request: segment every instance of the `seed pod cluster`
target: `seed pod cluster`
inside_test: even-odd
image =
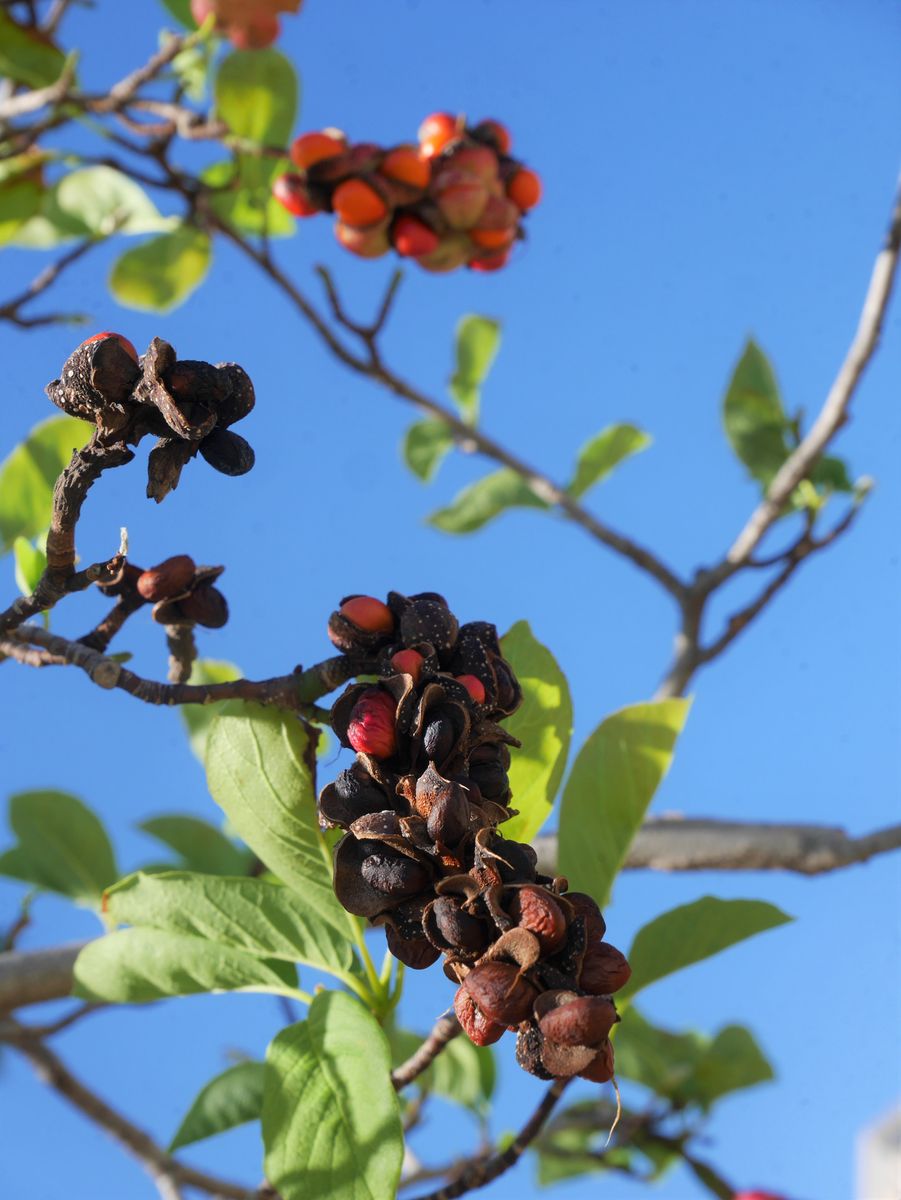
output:
[[[494,626],[481,621],[460,625],[441,595],[389,593],[386,603],[371,596],[347,596],[329,620],[329,636],[341,652],[358,659],[370,681],[350,684],[331,709],[331,724],[342,744],[356,751],[356,762],[323,790],[318,804],[324,824],[347,831],[335,849],[335,891],[346,910],[384,927],[390,951],[411,968],[426,968],[443,956],[445,974],[458,986],[453,1006],[464,1030],[477,1046],[496,1042],[506,1030],[517,1030],[517,1059],[526,1070],[543,1078],[580,1076],[600,1082],[612,1078],[614,1057],[608,1034],[618,1017],[610,996],[627,982],[630,972],[623,954],[603,941],[606,926],[596,903],[588,895],[568,892],[567,880],[538,874],[533,847],[503,837],[498,827],[515,813],[508,777],[511,750],[520,745],[500,724],[521,704],[522,693],[510,664],[504,659]]]
[[[98,437],[105,442],[136,444],[149,433],[158,439],[148,459],[148,497],[160,502],[178,483],[182,469],[198,452],[212,467],[227,475],[242,475],[254,465],[254,453],[249,444],[229,427],[252,411],[255,401],[253,385],[245,371],[235,363],[212,364],[193,360],[178,360],[173,346],[156,337],[140,359],[133,345],[120,334],[104,332],[87,339],[65,360],[60,377],[46,386],[47,396],[67,414],[96,423]]]
[[[291,157],[298,170],[281,175],[273,183],[273,195],[293,216],[306,217],[321,212],[336,213],[335,236],[344,247],[363,258],[377,258],[391,250],[433,272],[447,272],[464,265],[483,271],[497,270],[507,264],[514,242],[523,238],[522,217],[541,200],[541,178],[510,155],[511,137],[505,125],[490,119],[468,127],[463,117],[434,112],[420,126],[418,143],[384,148],[373,143],[349,143],[342,132],[332,129],[300,135],[291,145]]]
[[[226,624],[228,617],[228,606],[224,595],[213,584],[224,571],[224,566],[197,566],[189,555],[176,555],[145,571],[135,564],[125,563],[120,578],[100,589],[107,595],[133,597],[139,606],[141,602],[153,604],[152,617],[158,623],[168,626],[197,624],[209,628],[220,628]]]

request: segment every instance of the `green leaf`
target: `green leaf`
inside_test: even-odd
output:
[[[248,852],[234,843],[219,829],[205,820],[182,814],[171,814],[150,819],[139,824],[138,828],[170,847],[182,858],[182,864],[186,869],[212,875],[231,875],[238,876],[246,874],[252,859]]]
[[[164,7],[178,22],[186,28],[193,31],[197,28],[197,24],[191,15],[190,6],[190,0],[161,0]]]
[[[850,493],[854,491],[854,483],[850,477],[847,464],[843,459],[833,456],[827,456],[820,459],[815,465],[809,475],[810,481],[819,487],[835,492]]]
[[[687,1093],[690,1098],[696,1098],[703,1108],[709,1108],[715,1100],[729,1093],[772,1080],[774,1075],[771,1065],[748,1029],[742,1026],[730,1025],[721,1030],[712,1041],[698,1063],[693,1077],[688,1082]]]
[[[74,994],[84,999],[120,1003],[141,1003],[167,997],[182,996],[216,991],[285,992],[296,987],[296,971],[291,963],[272,962],[192,936],[153,929],[128,929],[98,938],[83,949],[76,960]]]
[[[242,705],[239,712],[226,711],[215,719],[209,732],[206,761],[208,786],[214,799],[222,807],[237,834],[276,875],[303,897],[312,914],[345,935],[352,921],[335,899],[332,884],[331,856],[319,830],[314,784],[314,759],[307,735],[297,718],[255,705]]]
[[[519,814],[504,824],[504,836],[523,842],[530,842],[549,815],[564,772],[572,733],[573,713],[568,682],[551,652],[534,637],[527,621],[519,621],[502,639],[503,656],[510,662],[523,690],[523,705],[504,723],[507,730],[522,742],[522,748],[514,755],[509,774],[513,803]]]
[[[403,1156],[403,1139],[398,1100],[390,1078],[390,1053],[385,1035],[373,1016],[348,994],[325,991],[315,996],[306,1021],[285,1028],[269,1046],[262,1119],[266,1177],[284,1200],[302,1200],[327,1195],[329,1200],[395,1200]]]
[[[87,235],[107,236],[115,232],[132,235],[155,232],[172,227],[175,219],[163,217],[141,186],[119,171],[107,166],[95,166],[73,171],[62,178],[55,187],[55,203],[59,210]]]
[[[694,902],[674,908],[651,921],[637,932],[628,956],[632,971],[631,980],[618,995],[622,997],[633,995],[650,984],[696,962],[706,959],[739,942],[760,933],[787,923],[793,919],[778,908],[764,901],[735,899],[727,900],[706,896]]]
[[[451,505],[435,512],[428,519],[429,524],[447,533],[460,534],[472,532],[479,529],[502,512],[512,507],[530,507],[546,509],[548,505],[534,494],[516,472],[508,468],[503,468],[470,485],[460,492]]]
[[[46,568],[47,560],[45,552],[39,547],[32,544],[26,537],[18,536],[13,543],[13,550],[15,558],[15,573],[16,583],[23,595],[31,595]]]
[[[47,37],[36,30],[22,27],[12,20],[4,10],[0,9],[0,75],[32,88],[40,88],[55,82],[61,74],[65,61],[65,56]]]
[[[272,195],[272,181],[291,166],[287,160],[264,158],[252,155],[237,155],[235,159],[214,164],[203,171],[202,179],[218,190],[209,195],[210,208],[224,221],[244,233],[276,237],[292,235],[295,227],[295,220]]]
[[[606,903],[614,881],[657,788],[669,768],[677,736],[685,723],[690,703],[682,698],[628,706],[604,720],[582,745],[564,789],[559,827],[559,872],[567,876],[573,889],[587,891],[602,904]]]
[[[449,389],[465,420],[475,426],[479,415],[481,386],[491,367],[499,349],[501,325],[498,321],[476,315],[469,315],[462,318],[457,326],[455,348],[455,371],[449,383]]]
[[[93,428],[85,422],[66,416],[58,416],[49,419],[34,427],[24,442],[20,443],[0,465],[0,555],[9,552],[17,537],[33,538],[50,525],[53,491],[57,477],[69,462],[76,447],[85,445]]]
[[[496,1085],[496,1065],[491,1047],[477,1047],[465,1037],[458,1037],[451,1041],[428,1069],[418,1076],[416,1083],[421,1090],[433,1093],[451,1102],[470,1109],[480,1115],[485,1115]],[[399,1065],[419,1049],[426,1036],[408,1030],[391,1027],[388,1032],[394,1066]]]
[[[436,419],[426,419],[413,424],[406,432],[402,446],[403,460],[413,473],[424,482],[429,482],[435,475],[442,461],[454,444],[453,436],[444,422]]]
[[[727,437],[736,455],[747,468],[751,476],[766,488],[790,452],[787,435],[790,428],[772,366],[762,350],[753,340],[749,340],[731,378],[723,402],[723,419]]]
[[[584,445],[579,452],[575,474],[567,490],[572,497],[580,498],[595,484],[603,480],[623,460],[647,448],[652,442],[648,434],[631,424],[616,424],[607,427]]]
[[[220,701],[209,704],[184,705],[180,707],[180,714],[188,733],[191,748],[196,757],[204,764],[205,760],[208,731],[214,718],[223,711],[228,701]],[[229,661],[200,658],[194,662],[189,680],[190,684],[207,685],[233,681],[241,678],[243,674],[239,667]]]
[[[623,1010],[615,1035],[616,1073],[618,1077],[633,1080],[652,1090],[658,1095],[682,1102],[687,1099],[686,1089],[691,1087],[694,1074],[711,1040],[696,1030],[678,1034],[651,1024],[632,1004]]]
[[[172,231],[126,251],[114,264],[109,281],[110,288],[115,298],[124,306],[144,311],[167,312],[181,304],[199,287],[209,270],[211,259],[211,239],[204,231],[187,226]]]
[[[0,187],[0,245],[4,245],[11,240],[25,223],[39,211],[41,203],[43,189],[35,180],[18,178]]]
[[[18,838],[18,844],[12,851],[12,869],[0,859],[0,873],[24,879],[43,889],[57,892],[89,905],[99,906],[104,889],[114,882],[118,874],[112,848],[102,823],[90,809],[74,796],[61,792],[48,790],[19,793],[11,797],[9,808],[10,825]]]
[[[303,898],[281,885],[256,878],[233,878],[172,870],[164,874],[135,873],[107,891],[105,910],[113,922],[176,933],[241,951],[254,957],[298,962],[333,973],[345,974],[352,964],[352,948],[346,936],[322,920]]]
[[[266,1066],[263,1062],[248,1061],[236,1064],[213,1078],[199,1092],[181,1123],[168,1148],[171,1153],[183,1147],[260,1118],[262,1110]]]
[[[284,147],[292,135],[297,113],[299,84],[297,75],[290,61],[276,49],[231,52],[221,63],[216,76],[214,93],[217,114],[236,136],[261,145]]]

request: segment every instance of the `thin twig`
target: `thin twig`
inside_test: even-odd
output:
[[[197,657],[197,646],[192,625],[179,624],[165,626],[169,656],[167,677],[170,683],[177,684],[186,683],[190,677],[193,664]]]
[[[392,1072],[392,1082],[396,1090],[400,1090],[425,1072],[450,1041],[461,1033],[461,1027],[453,1011],[448,1011],[437,1020],[431,1032],[411,1057]]]
[[[73,321],[79,319],[76,315],[56,314],[46,314],[36,317],[23,317],[20,311],[24,306],[47,290],[66,269],[81,259],[91,250],[102,243],[103,238],[92,238],[82,242],[43,269],[25,290],[0,306],[0,320],[5,320],[20,328],[30,328],[49,324]]]

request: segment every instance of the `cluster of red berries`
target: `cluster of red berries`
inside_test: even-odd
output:
[[[290,155],[298,170],[275,178],[272,194],[290,213],[301,218],[328,211],[336,214],[335,236],[346,249],[365,258],[376,258],[392,250],[433,272],[447,272],[463,265],[490,272],[506,265],[515,241],[523,237],[521,218],[541,200],[540,176],[510,156],[511,138],[505,125],[490,119],[468,128],[463,118],[437,112],[426,118],[419,130],[419,145],[405,144],[386,149],[371,143],[349,144],[342,132],[332,129],[300,135],[291,146]]]
[[[477,1046],[495,1043],[508,1029],[517,1031],[517,1061],[540,1078],[580,1076],[602,1083],[613,1076],[613,1051],[608,1035],[618,1017],[611,995],[626,983],[631,971],[622,953],[604,941],[605,923],[597,905],[588,895],[568,892],[567,880],[539,875],[533,847],[503,837],[497,827],[515,813],[509,783],[510,748],[520,745],[499,723],[521,704],[522,693],[510,664],[504,659],[494,626],[480,621],[460,625],[442,596],[430,592],[407,597],[391,592],[385,603],[371,596],[348,596],[329,620],[329,636],[338,649],[353,658],[356,671],[379,679],[350,685],[333,706],[330,722],[342,744],[357,751],[356,762],[323,790],[318,804],[324,824],[347,831],[335,850],[335,891],[345,909],[384,927],[391,953],[412,968],[427,968],[443,954],[445,974],[458,986],[453,1007],[464,1030]]]
[[[159,502],[177,486],[183,468],[198,452],[216,471],[235,476],[245,474],[254,464],[253,449],[229,427],[249,414],[255,403],[254,389],[248,374],[235,363],[212,364],[197,360],[179,360],[172,345],[156,337],[140,359],[133,344],[121,334],[105,331],[84,340],[67,359],[58,378],[44,389],[51,400],[68,414],[95,423],[99,440],[104,446],[121,445],[123,464],[134,456],[125,444],[135,445],[149,433],[159,439],[149,456],[147,495]]]

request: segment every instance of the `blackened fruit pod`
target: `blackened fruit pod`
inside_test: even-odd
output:
[[[444,950],[459,951],[469,955],[481,954],[487,947],[492,936],[488,923],[465,912],[458,901],[451,897],[443,896],[433,901],[428,907],[423,917],[423,926],[430,941]]]
[[[228,606],[224,595],[215,587],[208,585],[202,585],[178,602],[182,615],[186,619],[208,628],[219,628],[225,625],[228,619]]]
[[[455,642],[459,626],[456,618],[444,603],[437,599],[425,598],[412,598],[408,602],[402,614],[400,624],[401,641],[408,647],[424,642],[430,643],[439,654],[450,652]]]
[[[608,1039],[600,1048],[596,1056],[586,1068],[578,1072],[579,1077],[597,1083],[605,1083],[610,1081],[614,1074],[614,1051],[612,1045]]]
[[[402,900],[411,898],[426,888],[430,881],[429,871],[419,862],[389,848],[374,842],[364,844],[374,849],[364,857],[361,866],[362,878],[374,889],[393,899]]]
[[[201,456],[216,470],[229,476],[238,477],[250,471],[255,464],[255,455],[253,449],[243,437],[229,430],[217,427],[203,439],[199,448]]]
[[[387,924],[385,929],[387,946],[389,950],[393,955],[407,966],[415,970],[425,969],[432,965],[440,956],[440,951],[435,947],[423,936],[409,939],[402,936],[391,924]]]
[[[255,394],[252,382],[246,371],[236,363],[219,363],[216,368],[224,384],[223,393],[218,402],[218,425],[227,427],[241,420],[251,412],[255,405]]]
[[[533,1024],[520,1029],[516,1041],[515,1057],[518,1064],[529,1073],[543,1080],[549,1080],[553,1078],[543,1065],[541,1053],[543,1045],[543,1038],[539,1030]]]
[[[583,917],[587,942],[590,944],[603,938],[606,931],[606,924],[596,901],[586,893],[576,892],[567,892],[566,900],[574,911],[574,915]]]

